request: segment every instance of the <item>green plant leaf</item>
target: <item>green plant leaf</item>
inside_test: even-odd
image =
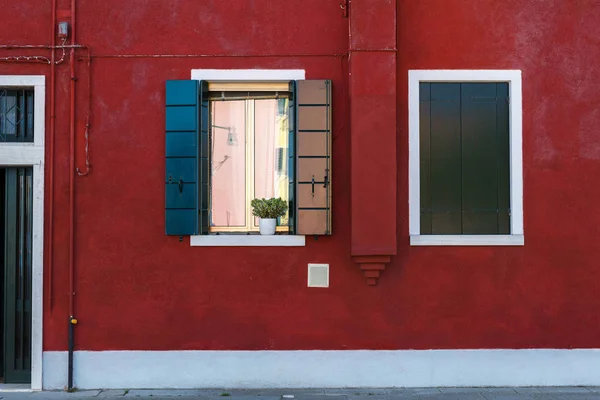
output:
[[[288,206],[286,202],[280,198],[273,198],[267,199],[264,198],[260,199],[253,199],[251,202],[252,210],[252,214],[257,217],[265,219],[268,218],[277,218],[285,215],[288,208]]]

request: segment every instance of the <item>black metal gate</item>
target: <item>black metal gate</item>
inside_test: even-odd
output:
[[[4,382],[9,383],[29,383],[31,379],[31,330],[32,246],[32,203],[33,199],[32,190],[32,167],[23,168],[5,168],[4,229],[4,351]]]

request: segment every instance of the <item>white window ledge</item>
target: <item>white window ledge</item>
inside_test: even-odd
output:
[[[524,235],[410,235],[410,245],[413,246],[524,246]]]
[[[246,246],[254,247],[267,246],[296,247],[305,246],[305,236],[297,235],[213,235],[194,235],[190,237],[190,246],[228,246],[232,247],[239,246],[248,247]]]

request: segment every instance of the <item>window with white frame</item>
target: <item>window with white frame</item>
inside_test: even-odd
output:
[[[412,245],[523,245],[521,117],[521,72],[512,70],[411,70],[409,74],[409,226]]]
[[[257,198],[280,198],[287,203],[287,214],[278,219],[277,233],[285,235],[331,235],[331,151],[332,145],[331,80],[304,80],[304,71],[265,70],[193,70],[192,80],[167,80],[166,85],[166,120],[165,234],[179,236],[187,235],[200,236],[258,233],[258,220],[252,214],[251,201]]]

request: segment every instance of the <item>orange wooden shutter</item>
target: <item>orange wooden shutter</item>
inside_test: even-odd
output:
[[[296,233],[302,235],[331,235],[331,152],[332,144],[331,93],[331,80],[305,80],[296,82],[296,199],[295,203],[296,211]]]

